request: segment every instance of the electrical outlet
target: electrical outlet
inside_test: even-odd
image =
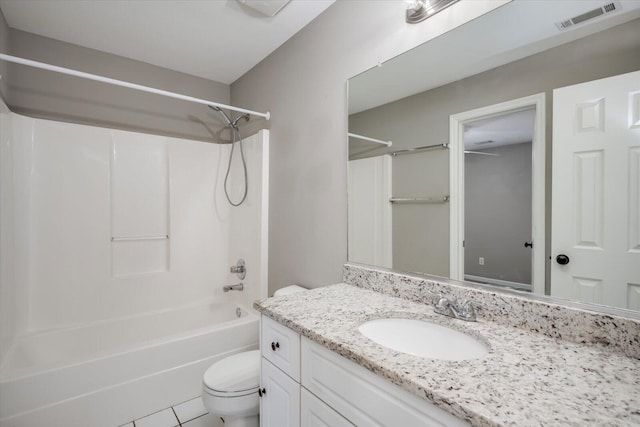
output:
[[[485,260],[484,257],[479,257],[479,261],[478,259],[479,265],[483,265],[485,264]]]

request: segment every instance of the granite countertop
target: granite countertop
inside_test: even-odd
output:
[[[257,301],[254,306],[265,315],[368,369],[416,395],[477,426],[640,426],[640,361],[596,345],[577,344],[532,332],[485,321],[466,322],[435,314],[433,307],[346,284],[337,284],[300,293]],[[482,340],[491,348],[483,359],[460,361],[446,361],[423,358],[395,351],[379,345],[365,337],[357,329],[363,321],[388,317],[424,319],[459,330]]]

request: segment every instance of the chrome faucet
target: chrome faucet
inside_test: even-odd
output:
[[[244,287],[243,283],[238,283],[240,284],[231,285],[227,285],[223,286],[223,292],[228,292],[232,290],[242,291]]]
[[[458,303],[455,299],[451,300],[441,296],[435,305],[434,310],[436,313],[462,320],[469,321],[476,321],[476,314],[473,306],[473,302],[470,300],[463,301],[462,303]]]

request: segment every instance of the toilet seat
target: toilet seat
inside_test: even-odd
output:
[[[222,398],[227,398],[240,397],[250,395],[258,392],[259,387],[257,386],[254,388],[242,391],[236,391],[232,392],[213,390],[205,386],[203,389],[203,392],[211,396]]]
[[[203,391],[208,395],[225,398],[239,397],[249,395],[258,391],[260,378],[260,350],[254,350],[237,354],[225,358],[215,363],[205,372],[203,380]]]

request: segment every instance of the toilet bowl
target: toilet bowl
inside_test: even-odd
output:
[[[203,379],[203,392],[202,397],[205,408],[211,413],[224,419],[225,427],[259,427],[259,402],[258,391],[260,378],[260,350],[254,350],[236,354],[225,358],[213,364],[205,373]]]
[[[202,398],[205,408],[212,414],[223,418],[225,427],[259,427],[259,401],[258,392],[260,381],[260,350],[254,350],[236,354],[225,358],[213,364],[205,373],[203,379],[203,389]],[[275,291],[274,296],[280,296],[305,291],[306,289],[297,285],[291,285]]]

